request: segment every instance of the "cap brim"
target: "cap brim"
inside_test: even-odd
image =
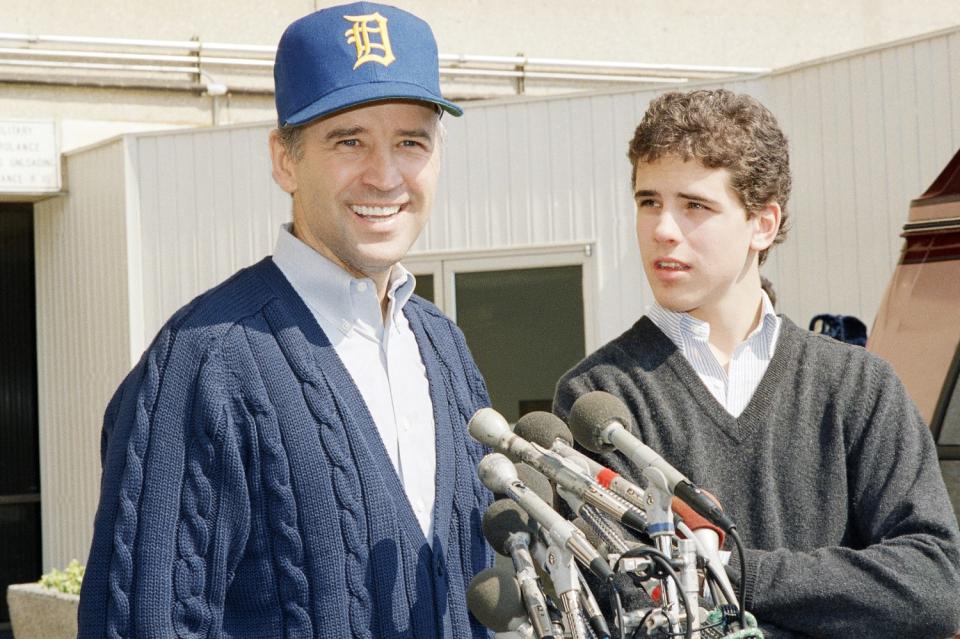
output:
[[[437,105],[450,114],[457,117],[462,116],[463,110],[455,104],[426,91],[421,87],[413,84],[401,82],[368,82],[339,89],[328,94],[290,116],[286,121],[281,123],[282,126],[298,126],[319,118],[367,103],[391,100],[411,100],[431,103]]]

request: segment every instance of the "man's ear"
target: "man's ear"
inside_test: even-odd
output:
[[[780,228],[782,213],[780,205],[776,202],[771,202],[752,215],[752,220],[754,224],[754,232],[751,241],[751,248],[758,252],[762,251],[772,246]]]
[[[292,157],[288,148],[284,145],[280,139],[279,132],[275,129],[271,131],[269,138],[269,146],[272,163],[272,175],[275,182],[286,192],[292,195],[297,189],[297,184],[296,173],[293,168],[297,161]]]

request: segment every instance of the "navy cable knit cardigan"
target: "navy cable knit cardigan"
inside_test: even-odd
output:
[[[459,330],[431,304],[415,296],[404,308],[418,342],[428,375],[436,425],[437,477],[432,545],[427,543],[360,393],[310,312],[269,257],[194,300],[169,320],[107,407],[103,432],[101,494],[79,612],[79,637],[378,637],[486,637],[486,631],[468,616],[464,592],[472,576],[492,561],[479,525],[490,496],[476,478],[475,467],[485,451],[468,437],[464,424],[476,409],[489,404],[486,388]]]

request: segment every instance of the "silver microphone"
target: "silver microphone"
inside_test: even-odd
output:
[[[474,439],[495,449],[513,456],[533,467],[559,486],[575,495],[584,502],[603,511],[621,523],[637,530],[644,530],[646,523],[644,515],[616,496],[608,493],[598,482],[586,474],[580,466],[541,446],[531,443],[514,433],[502,415],[490,408],[482,408],[475,413],[468,425],[469,432]]]
[[[577,441],[586,448],[594,452],[605,452],[617,449],[642,469],[650,467],[661,472],[665,478],[669,491],[686,503],[695,511],[728,533],[735,528],[735,524],[722,510],[719,505],[652,449],[628,431],[626,426],[632,419],[629,410],[617,397],[602,391],[593,391],[580,396],[575,402],[571,410],[569,425]]]
[[[567,549],[599,578],[605,581],[612,579],[613,573],[599,553],[588,542],[582,532],[550,507],[518,478],[516,469],[511,461],[504,455],[497,453],[491,453],[484,457],[478,465],[478,474],[483,484],[493,492],[506,495],[519,504],[540,525],[542,534],[553,544]]]

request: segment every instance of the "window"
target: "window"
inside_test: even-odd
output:
[[[430,299],[458,324],[487,383],[493,407],[511,422],[534,410],[550,410],[555,386],[559,377],[594,348],[592,304],[593,274],[592,249],[588,244],[530,249],[413,256],[403,262],[417,277],[417,293]]]
[[[931,427],[937,446],[941,469],[955,512],[960,516],[960,382],[960,345],[958,347],[946,376],[943,388],[931,421]]]

